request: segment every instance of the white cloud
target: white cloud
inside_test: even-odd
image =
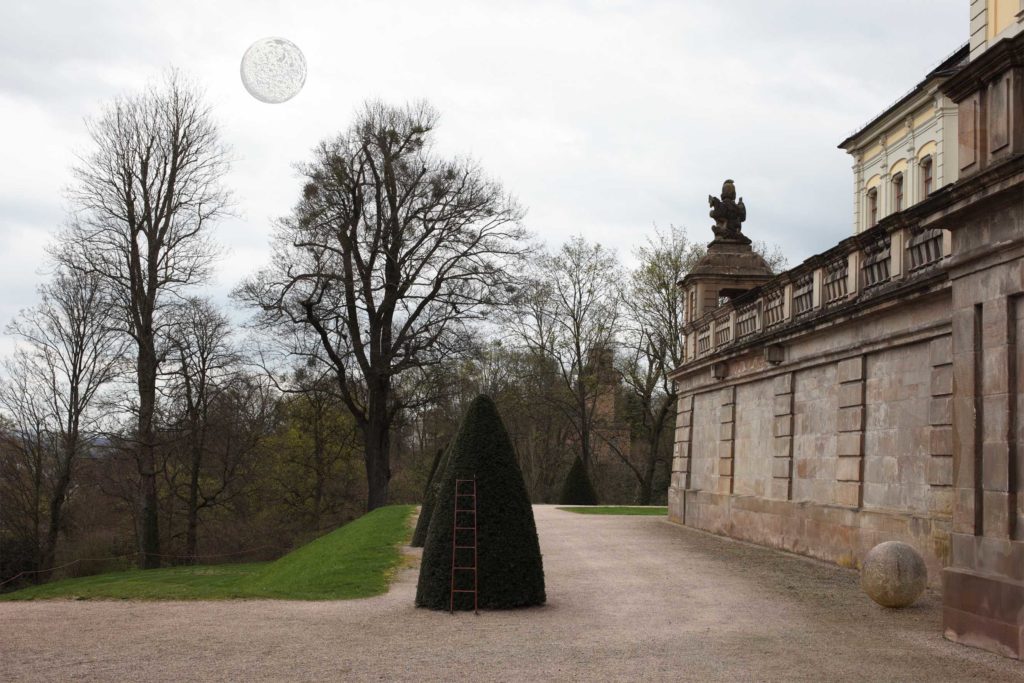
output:
[[[4,118],[0,139],[7,161],[0,173],[0,319],[33,302],[34,278],[46,236],[62,219],[61,187],[68,182],[73,149],[85,145],[83,120],[119,91],[138,88],[168,65],[177,65],[203,82],[237,160],[228,182],[238,197],[240,217],[224,222],[217,233],[229,253],[214,284],[218,298],[265,258],[273,219],[288,212],[300,187],[293,168],[319,140],[343,130],[360,102],[374,96],[397,102],[428,97],[443,114],[437,147],[446,153],[472,154],[528,208],[528,225],[554,245],[579,232],[628,254],[657,225],[685,225],[694,239],[711,238],[705,198],[732,176],[749,207],[748,234],[783,246],[793,264],[846,236],[850,228],[850,162],[835,144],[917,82],[929,68],[967,38],[967,0],[866,0],[856,3],[785,0],[622,2],[286,2],[252,1],[145,3],[111,0],[87,3],[16,0],[5,4],[5,21],[0,28],[0,103]],[[250,42],[268,35],[286,36],[304,50],[310,70],[303,93],[284,105],[264,105],[247,96],[238,77],[238,61]]]

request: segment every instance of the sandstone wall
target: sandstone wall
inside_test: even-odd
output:
[[[948,563],[952,484],[951,416],[950,289],[941,281],[908,301],[890,301],[821,326],[804,329],[779,341],[786,347],[786,362],[772,366],[757,349],[733,354],[714,375],[707,366],[677,379],[682,395],[676,433],[676,448],[669,499],[671,519],[694,527],[855,567],[876,543],[900,539],[916,547],[927,560],[931,585],[939,585],[942,568]]]
[[[864,508],[896,510],[927,514],[929,510],[930,488],[927,475],[930,456],[928,449],[930,433],[928,410],[930,398],[931,367],[929,361],[929,344],[922,343],[887,350],[866,356],[864,456],[863,503]]]
[[[709,391],[693,396],[693,421],[692,428],[694,437],[692,454],[691,487],[696,489],[716,490],[718,448],[719,418],[718,391]]]
[[[772,450],[765,448],[773,428],[773,384],[769,379],[737,386],[735,396],[735,425],[733,461],[734,471],[733,492],[740,495],[751,495],[770,498],[772,475]]]
[[[838,389],[836,381],[836,364],[830,363],[795,373],[793,407],[793,474],[792,499],[827,504],[834,503],[837,459],[836,453]]]

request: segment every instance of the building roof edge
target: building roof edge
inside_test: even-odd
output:
[[[925,78],[897,100],[858,129],[846,137],[837,147],[845,150],[853,140],[859,137],[895,110],[904,105],[925,89],[932,82],[938,79],[945,79],[955,74],[964,66],[969,55],[969,43],[964,43],[944,59],[935,67],[929,71]]]

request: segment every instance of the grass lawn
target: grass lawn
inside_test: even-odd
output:
[[[581,514],[610,515],[638,515],[667,516],[667,507],[663,506],[581,506],[579,507],[559,507],[556,509]]]
[[[154,570],[132,570],[53,582],[1,595],[0,600],[27,600],[44,598],[186,600],[244,598],[271,598],[309,600],[346,599],[368,597],[386,592],[391,577],[401,560],[399,545],[409,540],[412,506],[387,506],[365,515],[272,562],[179,567]]]

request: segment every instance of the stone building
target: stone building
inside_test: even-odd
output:
[[[636,484],[627,462],[637,467],[636,451],[633,447],[629,425],[625,418],[620,376],[614,365],[614,349],[610,346],[603,345],[592,349],[588,355],[585,374],[594,382],[591,413],[592,428],[591,439],[592,460],[590,464],[590,476],[601,501],[628,502],[634,498]],[[574,444],[573,451],[578,447]]]
[[[874,226],[883,218],[917,203],[956,178],[957,128],[957,106],[939,87],[966,63],[969,53],[968,44],[964,44],[925,77],[917,86],[889,108],[840,144],[853,157],[854,195],[854,233],[860,233]]]
[[[772,277],[751,253],[740,228],[747,212],[730,182],[712,202],[716,237],[705,260],[680,283],[687,313],[683,364],[672,373],[680,394],[669,501],[669,518],[679,523],[855,567],[877,542],[901,539],[924,555],[932,585],[943,590],[945,635],[953,640],[1024,659],[1024,422],[1018,412],[1024,396],[1024,294],[1024,2],[1020,0],[970,0],[970,40],[904,98],[840,145],[854,156],[856,234],[784,273]],[[931,158],[932,186],[923,185],[922,161]],[[877,193],[876,220],[865,214],[872,189]],[[902,202],[892,183],[902,174]]]

